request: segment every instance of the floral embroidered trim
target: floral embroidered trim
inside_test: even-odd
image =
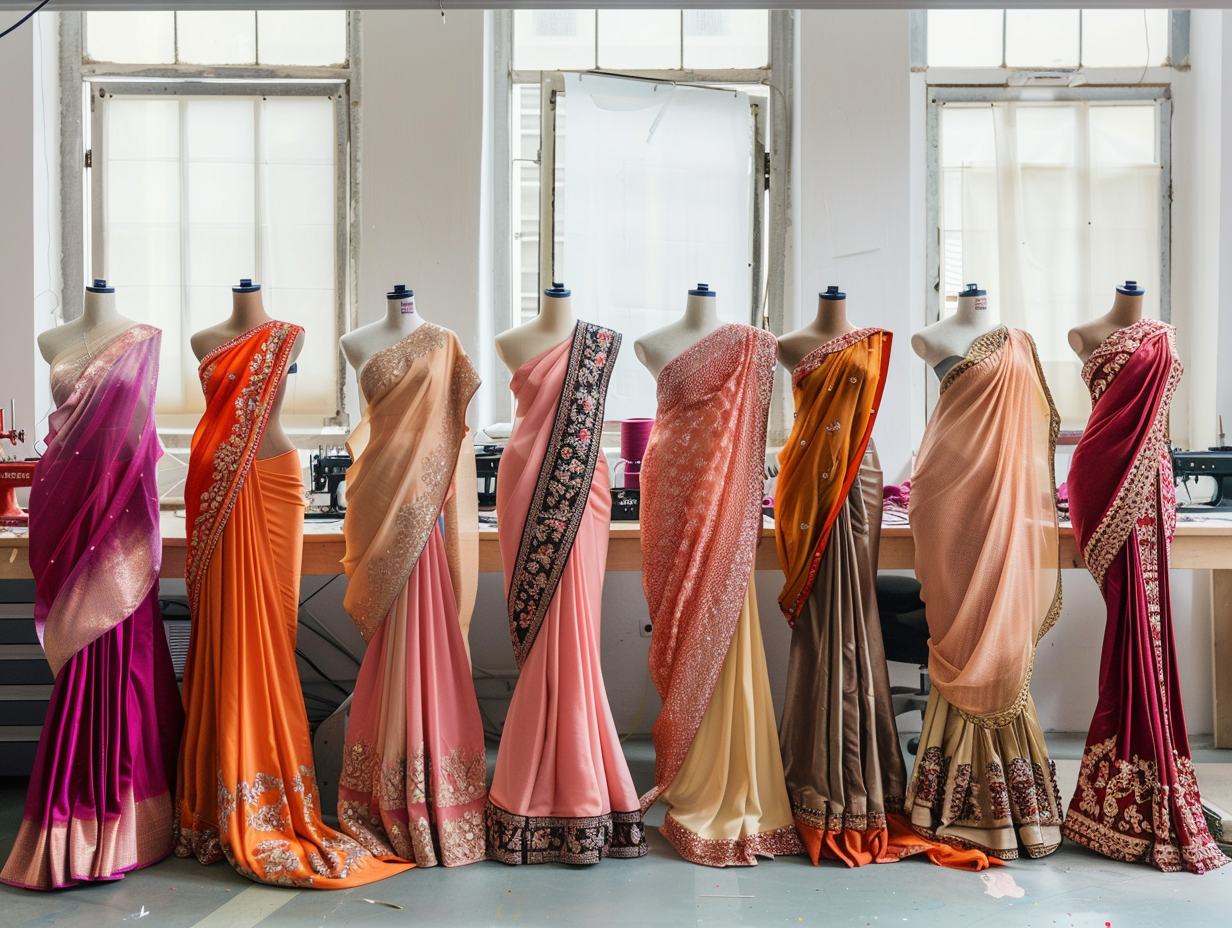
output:
[[[944,394],[949,387],[963,373],[975,365],[997,353],[1009,338],[1009,330],[1005,325],[1001,325],[977,337],[968,348],[966,355],[949,370],[939,385],[939,395]]]
[[[486,809],[488,858],[513,865],[555,862],[577,864],[594,864],[604,857],[633,858],[645,856],[648,852],[641,812],[617,812],[591,817],[527,817],[505,811],[488,800]]]
[[[835,354],[878,333],[884,336],[893,336],[889,331],[876,327],[864,327],[825,342],[806,355],[792,370],[792,386],[796,386],[807,376],[819,367],[827,355]]]
[[[772,858],[777,856],[803,854],[805,850],[794,823],[775,830],[728,839],[704,839],[682,825],[668,812],[660,832],[677,850],[684,859],[692,863],[715,867],[756,865],[756,856]]]
[[[113,365],[133,345],[149,338],[160,337],[163,330],[146,324],[137,324],[126,329],[114,337],[93,355],[79,355],[70,363],[61,359],[64,353],[51,364],[51,380],[54,387],[73,378],[73,386],[70,396],[63,401],[57,402],[57,407],[77,399],[81,393],[89,390],[96,384],[102,372]],[[155,393],[152,386],[151,397]],[[86,363],[78,369],[84,360]],[[158,372],[155,367],[155,379]]]
[[[793,819],[797,824],[822,832],[854,831],[863,833],[869,831],[883,831],[887,828],[886,812],[856,813],[813,810],[792,800],[791,805]],[[901,799],[899,809],[890,811],[901,811]]]
[[[519,669],[524,664],[557,589],[582,520],[600,452],[605,398],[621,339],[621,334],[580,320],[575,327],[568,365],[552,430],[528,513],[509,586],[508,613],[513,648]]]

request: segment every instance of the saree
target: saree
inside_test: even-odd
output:
[[[641,470],[641,512],[644,589],[653,626],[649,659],[650,673],[664,704],[652,730],[655,753],[655,786],[642,797],[643,810],[661,798],[669,808],[661,832],[687,861],[713,866],[754,865],[757,857],[800,853],[803,849],[792,818],[775,730],[775,720],[753,583],[754,558],[761,531],[766,431],[777,346],[772,334],[744,325],[727,324],[676,356],[658,375],[658,408]]]
[[[600,609],[610,529],[611,502],[606,461],[600,447],[604,402],[621,335],[593,324],[577,322],[572,338],[527,361],[515,371],[511,384],[517,403],[514,426],[499,465],[496,506],[512,645],[520,671],[503,729],[487,807],[488,857],[509,864],[553,863],[594,864],[604,857],[633,858],[647,854],[641,810],[607,700],[600,660]]]
[[[209,351],[199,367],[207,408],[193,436],[186,490],[188,544],[186,574],[192,629],[183,686],[186,719],[177,772],[177,855],[209,864],[225,857],[239,873],[255,881],[304,888],[344,888],[368,883],[406,869],[408,865],[381,862],[355,840],[323,825],[295,654],[304,499],[298,451],[257,460],[261,438],[285,376],[300,327],[271,320]]]
[[[84,882],[121,879],[126,872],[152,864],[171,853],[173,838],[172,778],[182,718],[171,659],[162,626],[157,581],[162,554],[156,469],[162,452],[153,420],[161,331],[138,324],[114,338],[96,353],[71,349],[52,361],[51,380],[56,409],[50,416],[46,451],[35,467],[29,503],[31,518],[29,557],[36,584],[35,625],[55,678],[19,830],[0,880],[24,888],[47,890]]]
[[[467,441],[466,408],[480,381],[453,332],[426,322],[398,342],[372,355],[358,377],[368,405],[346,444],[354,462],[347,472],[346,554],[342,563],[349,579],[343,604],[368,644],[350,706],[337,812],[342,829],[375,855],[400,858],[422,866],[467,864],[485,858],[486,761],[483,730],[464,640],[475,597],[478,557],[478,504],[473,445]]]
[[[929,670],[933,687],[926,710],[915,767],[907,790],[906,807],[916,831],[929,839],[982,850],[991,857],[1015,859],[1021,845],[1032,858],[1046,855],[1059,847],[1063,812],[1055,775],[1029,691],[1036,645],[1054,623],[1062,607],[1053,462],[1059,421],[1029,334],[1002,326],[978,337],[940,383],[940,397],[927,426],[913,472],[909,516],[916,551],[915,565],[930,634]]]
[[[1169,550],[1175,527],[1175,502],[1168,434],[1170,401],[1183,371],[1175,347],[1175,328],[1157,320],[1143,319],[1110,335],[1093,353],[1081,370],[1092,397],[1093,411],[1072,458],[1068,479],[1071,518],[1080,550],[1105,599],[1107,614],[1100,668],[1098,698],[1064,828],[1066,837],[1112,859],[1153,864],[1158,870],[1203,873],[1229,863],[1209,834],[1187,738],[1173,638],[1169,580]]]

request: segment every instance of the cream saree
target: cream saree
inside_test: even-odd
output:
[[[1042,375],[1031,337],[1020,330],[1000,327],[978,338],[942,381],[940,399],[929,421],[913,474],[909,516],[916,549],[915,563],[931,636],[929,668],[933,685],[905,806],[917,831],[927,837],[980,849],[1003,860],[1017,858],[1020,845],[1032,857],[1044,856],[1058,847],[1063,813],[1055,777],[1029,691],[1036,644],[1058,617],[1061,601],[1053,462],[1059,419]]]

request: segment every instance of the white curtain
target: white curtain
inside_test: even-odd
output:
[[[1130,278],[1146,288],[1144,313],[1158,318],[1160,277],[1159,233],[1160,181],[1155,109],[1152,103],[1110,105],[1078,102],[1041,104],[1009,103],[945,107],[942,135],[944,260],[947,291],[957,282],[975,282],[988,291],[990,310],[1005,324],[1027,330],[1036,340],[1048,384],[1061,414],[1063,428],[1083,427],[1090,410],[1089,396],[1080,378],[1080,363],[1066,342],[1069,329],[1108,311],[1117,285]]]
[[[683,313],[688,291],[702,281],[716,291],[719,313],[725,320],[748,323],[752,317],[751,226],[753,127],[747,94],[583,74],[567,74],[567,138],[563,145],[564,182],[557,195],[563,199],[563,248],[557,251],[556,276],[570,288],[577,317],[619,330],[625,337],[613,376],[606,411],[607,420],[653,416],[655,409],[655,381],[634,357],[633,340],[678,318]]]

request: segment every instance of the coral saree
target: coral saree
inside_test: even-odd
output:
[[[1055,777],[1029,691],[1036,644],[1057,619],[1061,598],[1053,461],[1059,422],[1029,334],[1000,326],[978,338],[941,381],[941,394],[926,429],[913,474],[909,515],[916,551],[915,566],[930,632],[930,676],[933,683],[906,803],[914,828],[925,837],[977,849],[1001,859],[1016,859],[1020,844],[1032,858],[1046,855],[1059,847],[1063,813]]]
[[[486,778],[484,736],[464,640],[475,597],[478,558],[477,501],[473,446],[466,438],[465,413],[480,381],[453,332],[425,322],[397,343],[374,354],[358,377],[367,402],[361,421],[347,441],[354,464],[347,471],[346,555],[343,562],[349,581],[344,604],[368,644],[350,708],[338,805],[341,828],[374,854],[401,858],[422,866],[467,864],[484,858]]]
[[[35,467],[31,495],[30,563],[36,582],[35,623],[55,679],[19,831],[0,880],[29,889],[54,889],[88,881],[121,879],[125,872],[154,863],[171,853],[173,838],[172,780],[182,714],[157,599],[161,549],[156,471],[161,449],[153,421],[161,332],[140,324],[118,335],[97,352],[70,349],[52,362],[51,379],[56,409],[50,417],[47,450]]]
[[[1206,872],[1229,863],[1208,832],[1188,744],[1173,642],[1168,566],[1169,549],[1175,526],[1175,503],[1168,435],[1170,401],[1182,373],[1172,325],[1145,318],[1110,335],[1093,353],[1081,371],[1092,395],[1093,411],[1073,457],[1068,477],[1071,517],[1083,557],[1106,600],[1107,620],[1100,670],[1098,700],[1063,832],[1070,839],[1114,859],[1150,863],[1164,871]]]
[[[772,335],[745,325],[727,324],[678,355],[659,372],[658,409],[641,470],[641,514],[644,588],[653,625],[648,666],[664,705],[654,726],[655,786],[641,799],[644,810],[660,798],[669,806],[662,832],[687,861],[714,866],[754,865],[757,857],[800,853],[803,849],[793,823],[775,731],[775,721],[753,583],[754,557],[761,531],[766,430],[777,347]]]
[[[193,625],[184,681],[185,731],[178,764],[178,853],[210,864],[225,857],[240,873],[256,881],[297,887],[344,888],[379,880],[409,866],[378,861],[356,841],[322,824],[306,716],[295,658],[304,501],[302,475],[297,451],[258,460],[261,437],[285,376],[300,327],[271,320],[207,353],[199,369],[207,407],[193,437],[186,491],[188,544],[186,578]]]
[[[515,424],[500,461],[496,503],[512,644],[520,672],[505,722],[487,805],[488,855],[507,864],[555,862],[592,865],[604,857],[634,858],[647,853],[641,811],[607,701],[600,663],[599,615],[610,527],[610,498],[606,463],[600,447],[604,402],[621,336],[610,330],[579,321],[571,339],[525,362],[514,374],[511,385],[517,401]]]

